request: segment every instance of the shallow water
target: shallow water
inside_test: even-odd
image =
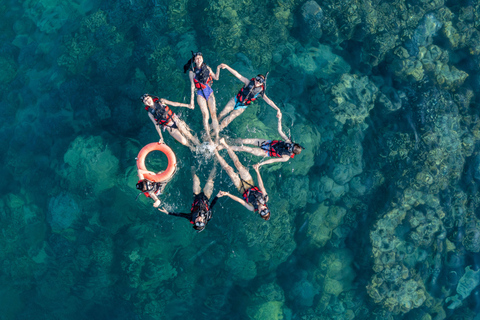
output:
[[[308,1],[286,0],[261,2],[144,0],[96,1],[6,1],[0,5],[1,20],[0,131],[1,174],[0,219],[0,319],[182,319],[186,316],[204,319],[477,319],[480,308],[480,242],[479,189],[480,172],[479,139],[480,2],[476,1]],[[159,138],[138,97],[147,92],[176,102],[189,102],[190,84],[182,69],[193,51],[200,51],[211,68],[225,62],[247,78],[268,73],[266,94],[283,110],[283,131],[306,149],[289,162],[261,167],[261,172],[269,197],[272,216],[268,223],[227,197],[219,199],[206,230],[197,234],[186,220],[166,215],[152,208],[150,200],[137,194],[135,157],[143,146]],[[193,153],[164,132],[165,142],[175,150],[179,169],[162,194],[163,208],[188,213],[192,200],[191,166],[195,167],[203,186],[214,163],[212,152],[205,144]],[[232,122],[221,134],[233,145],[238,138],[278,139],[276,112],[261,100]],[[242,84],[224,69],[213,85],[218,113]],[[194,110],[171,107],[202,140],[202,116],[197,103]],[[221,190],[237,193],[227,174],[218,167],[213,194]],[[164,156],[149,155],[146,166],[159,171],[167,164]],[[263,159],[238,152],[241,162],[250,167]],[[220,153],[231,163],[226,151]]]

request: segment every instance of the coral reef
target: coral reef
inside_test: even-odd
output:
[[[366,77],[359,77],[355,75],[343,74],[338,83],[331,88],[332,98],[332,102],[329,107],[334,115],[335,119],[343,125],[347,123],[351,125],[363,123],[368,116],[370,111],[373,107],[377,96],[378,88]]]
[[[480,124],[478,107],[480,88],[480,5],[478,1],[410,0],[375,1],[283,0],[265,2],[144,0],[64,2],[53,0],[1,2],[2,26],[0,93],[2,113],[0,152],[2,180],[0,202],[1,319],[179,319],[190,313],[200,319],[475,319],[478,312],[480,232],[480,151]],[[283,112],[282,124],[286,134],[306,149],[289,161],[261,168],[270,199],[271,219],[266,221],[227,198],[219,199],[206,232],[196,233],[185,220],[169,217],[156,210],[142,194],[137,202],[135,158],[140,147],[158,138],[137,97],[146,92],[180,102],[189,100],[190,84],[181,67],[191,56],[190,50],[201,51],[211,68],[225,62],[248,78],[268,71],[267,94]],[[212,162],[208,152],[193,154],[167,137],[166,143],[175,147],[179,171],[161,197],[165,209],[186,212],[191,202],[189,166],[196,165],[203,176]],[[278,138],[276,113],[262,101],[250,107],[221,134],[228,138]],[[218,112],[237,91],[242,83],[225,70],[213,87]],[[174,109],[198,136],[203,133],[199,110]],[[214,192],[233,189],[229,177],[218,171]],[[250,167],[255,158],[242,154],[242,163]]]
[[[98,136],[78,136],[70,145],[69,149],[64,156],[64,161],[68,166],[60,173],[64,178],[68,180],[73,190],[83,187],[90,189],[97,193],[107,190],[115,185],[115,177],[119,167],[119,161],[112,153],[110,149],[105,144],[102,138]]]

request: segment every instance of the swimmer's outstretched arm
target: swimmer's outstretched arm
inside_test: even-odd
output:
[[[283,131],[282,128],[282,116],[280,113],[280,117],[278,119],[278,132],[284,141],[288,143],[292,143],[291,141],[286,135]]]
[[[220,66],[222,69],[226,69],[241,81],[246,85],[248,85],[250,81],[250,80],[246,78],[239,73],[238,72],[227,65],[222,63]]]
[[[265,95],[267,94],[263,94],[263,98],[265,102],[277,111],[277,118],[281,118],[282,114],[279,107],[271,100]]]
[[[165,104],[178,107],[184,107],[192,109],[194,108],[193,104],[188,104],[176,102],[170,101],[162,98],[160,101],[163,104]]]
[[[153,172],[148,170],[137,169],[137,173],[140,180],[146,179],[144,177],[145,174],[147,174],[155,175],[156,173]]]
[[[155,128],[160,137],[159,143],[164,143],[164,141],[161,129],[157,122],[156,121],[154,117],[151,113],[148,113],[149,118],[151,119],[155,126]]]
[[[242,199],[227,192],[221,191],[220,190],[217,196],[218,197],[220,197],[227,196],[239,203],[243,205],[246,208],[251,211],[254,211],[254,207],[250,204],[246,202]]]
[[[153,207],[158,208],[161,202],[155,194],[155,192],[149,192],[149,195],[154,201]]]
[[[158,210],[168,215],[171,215],[185,218],[189,220],[191,220],[192,213],[186,213],[168,212],[166,209],[162,208],[158,208]]]
[[[194,107],[194,103],[195,89],[194,78],[194,74],[190,69],[189,73],[189,77],[191,85],[191,98],[190,100],[193,107],[192,110]]]
[[[217,80],[219,80],[219,76],[221,67],[221,65],[218,65],[217,68],[216,73],[213,73],[212,69],[209,66],[208,68],[212,77],[212,79]]]
[[[261,162],[256,165],[261,166],[268,164],[280,162],[287,162],[290,158],[290,156],[286,155],[283,156],[278,158],[272,158]]]
[[[267,197],[267,193],[265,188],[264,185],[262,178],[259,171],[259,164],[254,164],[253,167],[257,174],[258,184],[259,187],[261,191],[264,195],[264,197]]]

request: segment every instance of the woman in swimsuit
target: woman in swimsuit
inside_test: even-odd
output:
[[[208,65],[204,63],[201,51],[196,53],[192,53],[193,56],[184,67],[184,71],[189,70],[189,76],[191,84],[191,100],[193,101],[195,90],[197,91],[197,102],[202,113],[204,126],[208,142],[213,143],[210,135],[209,118],[209,109],[212,120],[212,127],[215,133],[218,131],[218,123],[216,111],[216,101],[211,85],[214,80],[219,80],[220,66],[219,65],[215,74]],[[216,143],[218,140],[218,133],[216,136]]]
[[[223,157],[220,156],[217,149],[214,150],[216,156],[222,167],[227,173],[239,192],[243,195],[243,199],[242,199],[227,192],[221,191],[218,193],[218,197],[227,196],[240,203],[250,211],[258,212],[261,218],[265,220],[270,220],[270,211],[267,205],[268,200],[268,196],[264,186],[262,178],[260,174],[258,165],[254,165],[253,167],[257,174],[258,183],[258,187],[254,185],[253,180],[249,172],[240,162],[234,151],[226,144],[224,138],[219,141],[227,150],[229,155],[238,171],[238,175],[232,167],[227,164]]]
[[[261,74],[249,80],[227,65],[222,63],[219,67],[220,67],[229,71],[242,82],[244,83],[244,85],[235,97],[231,98],[218,117],[219,124],[218,130],[221,131],[231,122],[237,117],[245,111],[245,109],[259,97],[263,98],[265,102],[277,111],[277,117],[281,116],[280,109],[265,95],[265,76],[261,75]]]
[[[164,143],[163,141],[162,128],[170,133],[172,137],[182,144],[188,147],[193,151],[195,151],[194,145],[199,146],[200,144],[199,140],[191,134],[191,131],[186,123],[185,123],[177,117],[167,105],[182,107],[193,108],[192,105],[174,102],[163,99],[159,99],[158,97],[153,97],[149,94],[145,94],[140,98],[144,104],[150,118],[154,124],[157,131],[160,137],[159,143]],[[193,142],[193,145],[189,142]]]
[[[230,148],[234,151],[248,152],[256,156],[262,157],[267,156],[273,158],[260,162],[258,165],[260,166],[273,163],[281,162],[285,162],[292,158],[296,155],[301,153],[303,147],[296,143],[293,143],[291,139],[286,136],[282,129],[281,118],[282,120],[281,113],[278,122],[278,131],[280,135],[285,141],[279,140],[251,139],[242,139],[234,140],[244,145],[238,146],[231,146]],[[254,148],[248,146],[244,146],[245,144],[258,146]]]

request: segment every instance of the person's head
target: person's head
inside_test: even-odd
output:
[[[270,219],[270,211],[266,203],[267,201],[267,199],[263,197],[260,197],[257,202],[257,204],[258,212],[261,218],[267,221]]]
[[[144,104],[144,105],[152,107],[154,104],[153,98],[149,94],[145,94],[141,96],[141,99]]]
[[[261,74],[260,74],[256,76],[254,80],[255,82],[255,87],[258,87],[264,85],[265,81],[265,76]]]
[[[302,152],[303,148],[303,147],[296,143],[294,143],[293,149],[293,153],[296,155],[300,154]]]
[[[136,188],[142,192],[147,192],[152,190],[153,188],[153,187],[150,183],[149,185],[148,181],[145,179],[138,181],[136,185]]]
[[[196,67],[200,68],[203,64],[203,56],[201,52],[195,52],[197,53],[193,53],[193,57]]]
[[[206,223],[207,222],[205,217],[203,214],[199,214],[195,220],[193,224],[193,228],[199,232],[203,231],[205,229]]]

